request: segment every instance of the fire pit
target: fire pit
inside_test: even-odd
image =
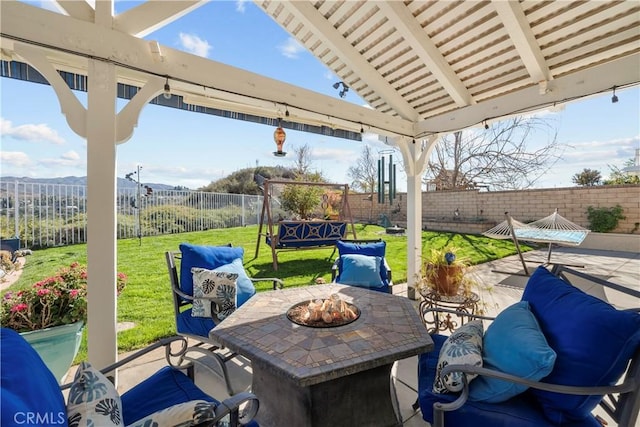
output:
[[[291,321],[299,325],[320,328],[325,328],[341,326],[348,324],[356,320],[360,315],[360,310],[354,305],[345,301],[341,300],[337,294],[333,294],[327,299],[318,299],[310,301],[303,301],[292,306],[287,312],[287,318]]]

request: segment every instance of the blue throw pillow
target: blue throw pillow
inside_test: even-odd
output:
[[[238,275],[236,283],[236,307],[240,307],[245,302],[256,293],[254,285],[247,275],[243,265],[243,260],[240,258],[236,258],[231,263],[223,265],[214,269],[217,272],[234,273]]]
[[[218,246],[199,246],[186,243],[181,243],[179,246],[182,256],[180,266],[180,287],[182,291],[193,296],[193,282],[191,268],[198,267],[212,270],[226,264],[229,264],[238,258],[242,259],[244,251],[242,247]]]
[[[384,258],[386,251],[386,242],[384,241],[369,243],[345,242],[337,240],[336,245],[340,257],[349,254],[355,254],[373,256]],[[388,274],[385,265],[382,263],[380,267],[380,274],[386,285]],[[340,265],[340,271],[342,271],[342,267]]]
[[[530,278],[525,288],[522,299],[529,302],[531,310],[537,319],[550,347],[558,354],[552,371],[543,381],[551,383],[576,386],[605,386],[614,385],[622,375],[631,357],[640,344],[640,314],[628,311],[617,310],[613,306],[574,287],[553,275],[543,267],[539,267]],[[530,392],[534,394],[542,406],[546,417],[558,425],[581,420],[588,416],[601,399],[601,396],[578,396],[561,394],[531,389]]]
[[[67,426],[67,412],[63,395],[56,379],[35,350],[14,330],[4,328],[0,329],[0,409],[0,425],[5,426],[27,425],[50,426]]]
[[[488,327],[484,335],[483,344],[483,363],[484,367],[532,380],[537,381],[547,376],[553,368],[556,357],[556,353],[549,347],[536,319],[529,309],[529,302],[521,301],[503,310]],[[525,391],[527,387],[523,385],[484,376],[480,376],[470,384],[470,400],[492,403],[503,402]]]
[[[369,288],[380,288],[386,285],[381,278],[380,271],[380,267],[382,263],[382,258],[378,256],[371,256],[356,254],[349,254],[341,256],[342,270],[338,279],[339,283],[355,286]]]

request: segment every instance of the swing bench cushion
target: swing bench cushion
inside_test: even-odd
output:
[[[278,222],[278,234],[275,243],[275,247],[280,249],[289,248],[299,248],[323,246],[331,246],[335,245],[337,241],[345,237],[347,228],[347,223],[343,221],[331,221],[320,220],[316,221],[282,221]],[[267,236],[267,244],[271,245],[272,241],[271,237]]]

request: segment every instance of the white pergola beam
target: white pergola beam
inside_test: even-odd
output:
[[[147,41],[109,28],[82,21],[15,1],[3,1],[0,23],[4,35],[11,39],[30,40],[40,45],[61,50],[54,53],[57,58],[65,57],[65,62],[74,62],[79,69],[86,69],[86,57],[102,58],[127,64],[127,58],[136,58],[136,67],[152,75],[167,76],[185,86],[192,82],[193,88],[205,86],[235,95],[239,95],[254,99],[268,100],[274,103],[274,111],[280,107],[276,104],[293,106],[302,111],[314,112],[314,119],[320,115],[328,116],[327,125],[332,124],[331,117],[357,124],[358,129],[360,123],[383,130],[385,134],[412,135],[413,122],[396,117],[292,85],[241,69],[167,47],[161,46],[165,60],[161,62],[154,60]],[[132,70],[119,70],[118,74],[131,75]],[[75,52],[80,56],[66,55],[61,51]]]
[[[586,96],[595,95],[610,89],[614,86],[622,87],[637,83],[640,72],[640,52],[554,79],[547,85],[547,92],[544,96],[540,95],[538,85],[533,85],[483,102],[446,113],[424,120],[416,125],[416,135],[426,135],[434,133],[449,133],[471,127],[488,119],[500,119],[514,115],[542,109],[556,105],[579,100]]]
[[[396,29],[410,46],[420,59],[439,82],[456,104],[460,107],[472,104],[473,100],[470,93],[445,59],[431,39],[428,36],[403,2],[383,1],[378,3],[378,6]]]
[[[297,10],[296,16],[304,26],[306,30],[322,36],[323,42],[332,48],[333,54],[337,56],[363,81],[392,107],[395,112],[405,119],[412,121],[419,120],[418,114],[412,106],[401,97],[393,87],[389,85],[376,69],[364,59],[360,53],[344,39],[340,33],[317,11],[311,2],[304,1],[287,2],[287,7]]]
[[[118,15],[114,19],[114,29],[138,37],[144,37],[156,30],[174,21],[187,14],[208,2],[208,0],[185,0],[171,1],[168,0],[164,1],[148,1]]]
[[[528,72],[534,82],[537,83],[550,80],[552,76],[545,59],[519,2],[499,0],[491,0],[505,28]]]

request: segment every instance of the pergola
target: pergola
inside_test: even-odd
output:
[[[96,0],[95,8],[83,0],[57,0],[61,14],[11,0],[0,1],[1,60],[27,63],[39,71],[54,89],[71,130],[87,139],[89,316],[89,360],[100,368],[117,359],[116,324],[116,146],[131,138],[142,108],[161,93],[168,82],[175,102],[192,109],[207,108],[274,124],[288,112],[287,126],[354,138],[363,130],[374,133],[401,152],[407,176],[408,279],[410,287],[420,271],[421,239],[421,177],[431,151],[441,135],[492,121],[577,100],[584,97],[634,85],[640,81],[640,3],[636,1],[536,1],[532,0],[438,1],[254,1],[331,70],[372,108],[359,106],[174,49],[151,40],[153,31],[189,13],[196,13],[207,0],[150,0],[114,17],[112,0]],[[88,104],[86,108],[78,101],[59,72],[86,78]],[[116,114],[116,97],[123,84],[131,90],[127,106]]]

